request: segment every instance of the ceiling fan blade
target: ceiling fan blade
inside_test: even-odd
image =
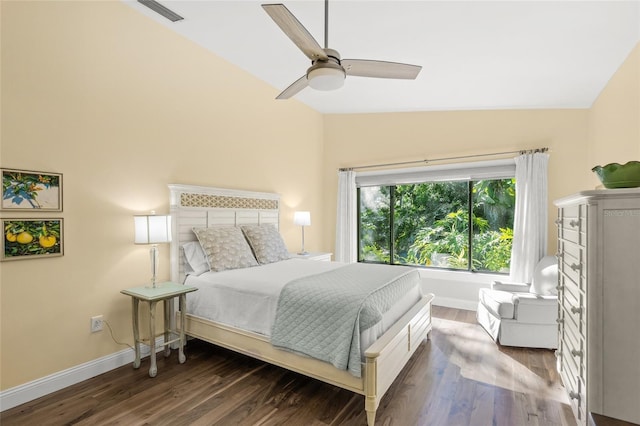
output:
[[[303,75],[302,77],[297,80],[288,87],[275,98],[277,99],[288,99],[295,95],[308,86],[307,76]]]
[[[310,60],[327,60],[328,58],[326,54],[322,48],[309,32],[283,4],[263,4],[262,7],[282,30]]]
[[[415,79],[421,70],[422,66],[392,62],[372,60],[348,59],[344,59],[340,62],[344,68],[347,75],[367,77],[401,79]]]

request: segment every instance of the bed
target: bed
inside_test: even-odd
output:
[[[264,312],[275,309],[274,299],[269,299],[266,306],[246,315],[244,319],[229,321],[212,318],[199,309],[197,299],[188,298],[194,303],[188,305],[184,327],[187,335],[288,369],[359,394],[364,395],[367,423],[371,426],[375,424],[376,411],[383,396],[422,341],[427,338],[431,328],[431,305],[434,295],[404,296],[401,311],[397,309],[385,319],[389,322],[384,329],[371,333],[368,328],[358,339],[361,347],[362,362],[358,366],[358,374],[336,367],[331,363],[274,346],[267,330],[271,327],[270,320],[258,320],[257,324],[268,324],[264,330],[242,322],[257,316],[256,312]],[[203,290],[194,293],[208,293],[220,295],[220,289],[209,290],[206,276],[214,274],[214,281],[234,275],[234,271],[209,272],[198,275],[186,275],[190,267],[185,262],[184,247],[197,241],[193,228],[202,229],[225,226],[268,225],[278,228],[280,216],[279,209],[280,199],[278,194],[172,184],[170,188],[170,211],[172,218],[172,240],[170,248],[171,281],[197,286]],[[283,282],[292,277],[298,277],[299,271],[309,269],[313,271],[345,271],[357,265],[337,265],[333,262],[322,262],[294,259],[284,260],[249,269],[257,281],[271,275],[278,276]],[[243,282],[250,279],[241,276],[235,279]],[[276,286],[274,293],[280,292],[280,287]]]

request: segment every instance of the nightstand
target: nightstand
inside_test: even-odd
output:
[[[304,255],[299,254],[295,253],[290,253],[291,258],[319,261],[331,261],[332,253],[326,252],[309,252],[308,254]]]
[[[156,338],[155,325],[156,302],[163,301],[164,315],[164,351],[165,357],[169,356],[171,351],[170,344],[178,341],[179,361],[182,365],[186,360],[184,353],[185,335],[184,329],[186,302],[186,294],[197,290],[198,288],[169,282],[158,283],[156,289],[142,286],[122,290],[121,293],[130,296],[132,300],[132,316],[135,352],[134,368],[139,368],[141,363],[140,344],[144,341],[140,339],[139,322],[139,301],[149,303],[149,328],[150,364],[149,377],[155,377],[157,372],[155,342]],[[177,297],[179,301],[180,323],[175,330],[170,329],[172,299]],[[171,335],[178,336],[170,339]]]

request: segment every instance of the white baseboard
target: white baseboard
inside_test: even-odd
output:
[[[436,296],[433,302],[433,305],[460,309],[465,310],[476,311],[478,303],[477,301],[459,299]]]
[[[33,381],[0,392],[0,412],[31,401],[46,395],[83,381],[133,362],[135,355],[133,350],[129,348],[88,362],[87,362]],[[164,348],[163,343],[165,338],[161,337],[156,340],[156,352],[161,352]],[[146,345],[141,345],[141,350],[142,356],[148,355],[150,348]]]

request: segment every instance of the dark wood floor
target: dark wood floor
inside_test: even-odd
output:
[[[159,357],[157,378],[147,376],[148,360],[144,360],[141,368],[137,370],[128,365],[1,413],[1,425],[323,425],[366,425],[363,397],[335,387],[199,341],[191,341],[187,348],[187,363],[178,364],[176,351],[167,359]],[[473,425],[519,426],[524,425],[576,425],[555,367],[553,351],[509,348],[497,346],[476,323],[474,312],[438,307],[433,307],[434,329],[429,340],[423,343],[382,400],[377,415],[377,425],[432,425],[436,426]]]

